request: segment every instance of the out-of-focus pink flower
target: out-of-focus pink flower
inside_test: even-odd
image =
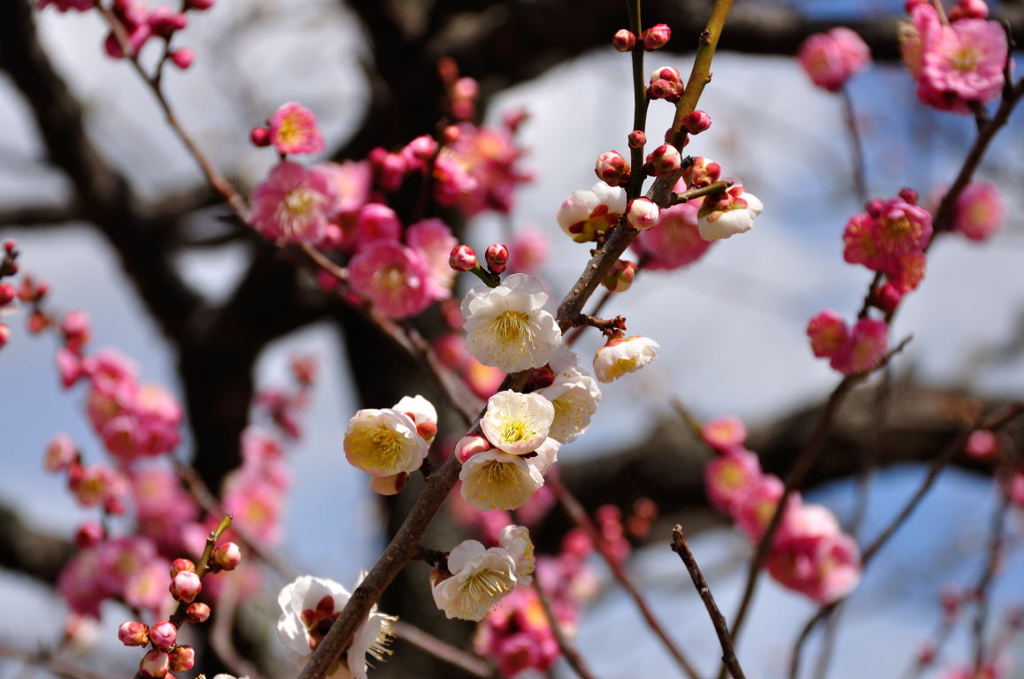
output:
[[[829,91],[837,91],[842,87],[851,75],[867,67],[871,60],[870,50],[857,33],[847,28],[837,27],[826,33],[815,34],[806,39],[798,54],[801,65],[814,84]]]
[[[954,205],[953,228],[970,240],[979,241],[986,240],[999,229],[1005,215],[998,190],[994,185],[986,182],[971,182],[959,195]]]
[[[917,77],[919,98],[925,103],[938,109],[967,114],[971,112],[970,103],[984,104],[1000,95],[1004,82],[1004,70],[1008,46],[1004,28],[994,21],[968,18],[932,29],[922,43],[921,67]]]
[[[517,185],[531,178],[516,165],[522,153],[514,145],[512,137],[508,130],[500,128],[479,127],[466,123],[457,125],[458,132],[457,139],[449,145],[442,148],[435,164],[434,179],[435,200],[444,205],[456,205],[467,215],[472,216],[484,210],[494,210],[505,214],[511,210]]]
[[[847,375],[867,372],[877,367],[885,356],[888,344],[887,336],[888,326],[884,321],[868,318],[861,318],[852,328],[846,344],[842,349],[832,356],[830,364],[836,370]]]
[[[823,310],[809,320],[806,332],[810,340],[813,353],[817,357],[833,357],[846,346],[849,333],[845,321],[836,312],[829,310]]]
[[[420,252],[391,241],[374,241],[361,249],[351,261],[349,266],[350,284],[353,290],[367,299],[381,312],[393,318],[400,319],[418,314],[428,307],[433,301],[429,284],[430,271],[427,261]]]
[[[449,265],[449,255],[457,243],[449,228],[439,219],[429,219],[410,225],[406,233],[406,241],[410,247],[420,252],[427,263],[429,274],[427,281],[429,294],[434,300],[440,301],[450,297],[455,273]]]
[[[701,200],[696,200],[672,206],[661,211],[659,220],[656,226],[649,230],[640,232],[633,242],[633,248],[641,257],[642,268],[654,270],[673,270],[690,264],[700,259],[713,244],[699,235],[697,214],[700,208]]]
[[[61,12],[65,12],[73,10],[82,12],[87,11],[95,7],[93,0],[39,0],[38,8],[42,9],[48,6],[52,6]]]
[[[332,217],[353,214],[369,201],[373,177],[371,165],[366,161],[346,161],[341,163],[328,163],[316,166],[326,173],[337,200],[335,213]]]
[[[740,497],[733,506],[732,515],[741,531],[752,541],[760,540],[773,516],[779,501],[784,493],[784,486],[780,479],[773,475],[763,475],[750,485],[747,493]],[[782,520],[783,525],[790,518],[794,510],[800,506],[801,501],[798,493],[792,493],[789,497],[785,514]]]
[[[337,200],[328,174],[316,167],[309,169],[296,163],[284,161],[273,167],[266,180],[253,191],[249,222],[265,237],[272,240],[280,238],[290,242],[311,243],[318,241],[323,237],[328,223],[328,217],[336,212]]]
[[[717,450],[724,451],[743,444],[746,439],[747,432],[741,420],[733,416],[725,416],[708,421],[702,428],[702,435],[706,443]]]
[[[509,273],[520,273],[537,274],[548,258],[551,247],[550,240],[544,232],[535,228],[529,227],[518,230],[513,236],[509,244],[510,256],[507,271]]]
[[[830,603],[847,595],[859,582],[861,571],[859,551],[854,540],[841,532],[833,514],[826,508],[819,505],[806,505],[794,510],[783,526],[773,544],[766,563],[769,573],[783,586],[802,593],[822,604]]]
[[[320,152],[324,147],[324,140],[318,127],[315,115],[300,104],[295,102],[290,102],[279,107],[268,122],[269,137],[271,142],[278,151],[283,154],[304,154]]]
[[[707,494],[713,506],[723,512],[732,514],[753,490],[754,486],[759,483],[762,475],[759,459],[755,453],[737,446],[728,449],[706,465],[704,477]]]
[[[99,605],[107,595],[99,582],[101,567],[98,546],[78,552],[64,566],[57,580],[57,590],[75,613],[99,619]]]

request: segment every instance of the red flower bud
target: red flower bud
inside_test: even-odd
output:
[[[209,618],[211,611],[209,605],[200,602],[196,602],[189,605],[186,609],[186,618],[191,623],[196,624],[204,622]]]
[[[671,30],[669,26],[665,24],[657,24],[643,31],[642,38],[645,49],[651,51],[659,49],[665,46],[671,38]]]
[[[477,267],[478,263],[475,251],[470,246],[463,244],[459,244],[453,248],[450,254],[449,261],[449,265],[453,270],[461,272],[467,272]]]
[[[211,556],[211,563],[221,570],[230,571],[236,568],[241,561],[241,551],[239,546],[233,542],[223,542],[215,547]]]
[[[620,29],[613,35],[612,42],[614,48],[620,52],[627,52],[632,50],[636,43],[636,35],[627,29]]]
[[[498,243],[488,246],[485,252],[485,259],[490,270],[495,273],[499,274],[504,272],[507,266],[509,258],[509,250],[506,245]]]

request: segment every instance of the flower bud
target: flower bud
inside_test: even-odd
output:
[[[181,70],[187,70],[192,64],[194,60],[194,51],[190,48],[181,48],[171,52],[169,56],[172,62]]]
[[[14,253],[17,247],[17,242],[13,239],[6,239],[3,246],[5,253],[10,254]]]
[[[703,188],[719,180],[721,176],[721,168],[719,164],[709,159],[698,156],[699,157],[689,158],[683,164],[682,171],[682,178],[689,188]]]
[[[169,652],[169,669],[174,672],[191,670],[195,663],[195,652],[192,646],[185,645],[179,645]]]
[[[105,534],[103,527],[99,522],[94,521],[90,521],[81,525],[77,530],[75,536],[75,544],[80,549],[86,549],[96,545],[103,541]]]
[[[627,138],[627,141],[630,148],[642,148],[646,143],[646,133],[642,130],[635,130],[630,132]]]
[[[601,154],[598,158],[595,165],[595,172],[598,178],[613,187],[625,185],[629,182],[630,174],[630,163],[617,151],[612,150]]]
[[[631,31],[627,29],[620,29],[613,35],[612,42],[614,48],[620,52],[627,52],[632,50],[636,43],[636,35]]]
[[[438,145],[436,141],[430,135],[422,135],[415,138],[406,145],[404,152],[416,160],[424,164],[429,162],[437,151]]]
[[[391,476],[382,477],[370,476],[369,486],[371,491],[383,495],[394,495],[402,491],[406,485],[410,475],[406,472],[401,472]]]
[[[663,176],[671,174],[680,170],[682,166],[682,158],[678,149],[670,144],[663,144],[650,153],[646,158],[645,169],[649,169],[650,172],[656,176]]]
[[[898,194],[901,199],[912,205],[917,205],[919,199],[919,195],[917,191],[908,187],[903,187]]]
[[[989,9],[985,0],[959,0],[956,6],[949,11],[948,17],[950,21],[957,21],[961,19],[986,19],[989,13]]]
[[[455,447],[455,454],[459,460],[463,464],[471,457],[477,454],[492,449],[490,442],[484,436],[477,434],[469,434],[458,441]]]
[[[171,563],[170,572],[170,576],[172,579],[181,572],[188,572],[195,573],[196,567],[193,561],[185,558],[178,558]]]
[[[965,445],[965,452],[970,456],[977,459],[989,459],[998,457],[999,449],[999,441],[997,435],[990,430],[976,430],[970,434]]]
[[[241,551],[238,545],[233,542],[223,542],[215,547],[211,556],[211,562],[218,568],[222,570],[229,571],[233,570],[241,563]]]
[[[186,609],[186,618],[191,623],[196,624],[204,622],[209,618],[211,611],[209,605],[201,602],[196,602],[189,605]]]
[[[712,120],[709,114],[703,110],[696,110],[684,117],[683,122],[683,126],[692,134],[696,135],[710,128]]]
[[[266,127],[256,126],[251,129],[250,134],[250,140],[253,145],[257,147],[265,147],[271,145],[269,131]]]
[[[162,679],[167,676],[170,668],[169,657],[166,653],[156,650],[152,650],[144,655],[139,665],[139,674],[148,679]]]
[[[648,93],[651,99],[663,99],[674,102],[678,101],[684,90],[684,84],[678,70],[672,67],[666,66],[654,70],[651,75]]]
[[[0,286],[0,307],[7,304],[14,300],[16,293],[15,287],[8,283],[2,283]]]
[[[627,222],[631,227],[640,231],[645,231],[655,226],[657,223],[659,215],[659,208],[654,202],[646,198],[642,197],[631,200],[627,207],[626,216]]]
[[[149,631],[150,640],[157,649],[165,650],[174,646],[177,639],[177,629],[171,622],[165,620],[157,623],[152,626]]]
[[[456,143],[459,139],[461,135],[461,131],[459,127],[455,125],[447,125],[443,131],[443,138],[446,145],[450,145]]]
[[[449,259],[449,265],[453,270],[461,272],[466,272],[470,271],[478,266],[476,254],[474,250],[470,246],[463,244],[459,244],[452,249]]]
[[[148,628],[144,623],[137,621],[125,621],[118,626],[118,638],[120,642],[126,646],[146,646],[149,642]]]
[[[490,270],[495,273],[499,274],[504,272],[507,267],[509,256],[509,251],[506,245],[498,243],[488,246],[485,252],[485,259]]]
[[[185,5],[187,10],[202,11],[210,9],[214,4],[214,0],[186,0]]]
[[[669,26],[665,24],[657,24],[643,31],[642,37],[643,43],[646,50],[651,51],[659,49],[665,46],[671,38],[671,30]]]
[[[876,288],[872,291],[871,300],[871,304],[889,315],[894,312],[901,300],[903,295],[897,287],[890,282],[888,282],[883,285]]]
[[[624,292],[630,288],[634,280],[636,273],[636,264],[630,261],[624,260],[618,260],[609,274],[601,283],[611,292]]]
[[[169,590],[176,600],[186,603],[191,603],[202,590],[202,585],[199,576],[194,572],[182,570],[173,577]]]

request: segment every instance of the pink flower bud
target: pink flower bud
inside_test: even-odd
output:
[[[986,19],[989,13],[989,9],[985,0],[959,0],[956,6],[949,12],[948,17],[950,21],[957,21],[963,19]]]
[[[681,85],[683,81],[680,72],[676,68],[669,66],[662,66],[652,71],[650,78],[651,83],[657,80],[664,80],[670,83]]]
[[[530,393],[551,386],[555,380],[555,375],[553,370],[548,363],[545,365],[531,370],[523,389],[523,393]]]
[[[455,125],[449,125],[443,129],[443,138],[446,145],[451,145],[457,142],[461,135],[461,131],[459,127]]]
[[[917,191],[908,187],[903,187],[898,194],[901,199],[912,205],[917,205],[919,199],[919,195]]]
[[[628,161],[617,151],[612,150],[601,154],[598,158],[595,165],[595,172],[598,178],[613,187],[625,185],[629,182],[630,174],[630,166]]]
[[[187,25],[187,18],[184,14],[180,14],[165,6],[156,6],[151,9],[147,18],[147,22],[153,34],[166,39],[170,37],[177,31],[184,29]]]
[[[663,67],[656,70],[652,73],[648,90],[649,97],[652,99],[663,99],[673,102],[678,101],[684,90],[684,85],[677,69],[670,67]]]
[[[75,537],[75,545],[81,549],[86,549],[102,542],[105,536],[105,532],[102,525],[94,520],[81,525],[76,532]]]
[[[0,307],[7,304],[14,300],[16,293],[15,287],[8,283],[2,283],[0,286]]]
[[[488,246],[485,252],[485,259],[489,268],[492,272],[500,274],[504,272],[507,266],[509,257],[509,251],[507,246],[503,244],[498,243]]]
[[[613,35],[612,42],[614,48],[620,52],[627,52],[632,50],[636,43],[636,35],[627,29],[620,29]]]
[[[77,458],[77,453],[73,442],[66,434],[59,434],[52,439],[45,452],[44,463],[45,468],[50,471],[58,471],[68,468]]]
[[[461,272],[467,272],[477,267],[478,263],[475,251],[470,246],[463,244],[459,244],[452,249],[449,259],[449,265],[453,270]]]
[[[7,254],[11,254],[15,251],[17,247],[17,242],[13,239],[6,239],[4,242],[4,250]]]
[[[901,291],[894,285],[890,281],[872,291],[871,304],[877,308],[888,314],[893,313],[901,300],[903,295]]]
[[[386,496],[394,495],[402,491],[406,485],[410,475],[406,472],[401,472],[392,476],[380,477],[370,476],[369,486],[371,491]]]
[[[214,0],[186,0],[186,6],[187,10],[202,11],[210,9],[214,4]]]
[[[650,171],[656,176],[665,176],[676,172],[680,170],[682,166],[682,158],[678,149],[670,144],[664,144],[658,147],[647,156],[645,167],[650,166]]]
[[[126,646],[146,646],[149,642],[148,628],[144,623],[137,621],[127,621],[120,624],[118,628],[118,638],[120,642]]]
[[[191,670],[195,663],[195,651],[191,646],[185,645],[180,645],[171,650],[169,656],[169,669],[174,672]]]
[[[630,261],[620,260],[616,262],[609,274],[601,283],[612,293],[624,292],[630,288],[635,278],[636,272],[636,264]]]
[[[194,60],[194,51],[190,48],[181,48],[171,52],[169,56],[172,62],[181,70],[187,70],[192,64]]]
[[[209,618],[211,611],[209,605],[200,602],[196,602],[189,605],[186,609],[186,617],[189,622],[195,624],[203,623]]]
[[[683,164],[683,171],[682,178],[689,188],[700,188],[705,187],[719,180],[721,176],[721,168],[719,164],[706,158],[698,156],[693,158],[688,159],[688,162]]]
[[[403,152],[416,161],[422,164],[428,163],[437,151],[438,145],[436,141],[429,135],[422,135],[415,138],[407,144]]]
[[[965,445],[965,452],[972,457],[983,460],[997,457],[999,452],[999,441],[997,435],[993,432],[989,430],[978,430],[971,433]]]
[[[171,562],[170,573],[170,577],[173,579],[179,572],[188,572],[195,573],[196,567],[193,561],[185,558],[178,558]]]
[[[469,458],[477,454],[492,449],[490,442],[484,436],[476,434],[470,434],[461,438],[455,447],[455,453],[460,462],[464,464]]]
[[[627,222],[631,227],[641,231],[645,231],[655,226],[657,223],[659,215],[659,208],[654,202],[646,198],[641,197],[632,200],[627,207],[626,216]]]
[[[709,114],[705,111],[701,110],[697,110],[684,117],[683,122],[683,126],[692,134],[696,135],[710,128],[712,120]]]
[[[635,130],[630,132],[627,138],[627,142],[630,148],[642,148],[646,143],[646,133],[642,130]]]
[[[150,639],[155,647],[158,649],[166,650],[174,646],[177,639],[177,628],[169,621],[159,621],[151,627],[149,633]]]
[[[669,26],[665,24],[657,24],[643,31],[642,38],[645,49],[651,51],[659,49],[665,46],[669,41],[671,37],[671,30]]]
[[[270,145],[270,140],[269,131],[266,127],[256,126],[251,129],[250,134],[250,140],[253,145],[257,147],[265,147]]]
[[[148,679],[162,679],[167,676],[170,668],[169,656],[164,652],[156,650],[152,650],[144,655],[139,665],[139,674]]]
[[[211,560],[214,565],[222,570],[229,571],[234,569],[240,564],[242,556],[239,546],[233,542],[223,542],[215,547],[211,556]]]
[[[186,603],[191,603],[202,590],[202,585],[199,576],[194,572],[182,570],[173,577],[169,590],[176,600]]]

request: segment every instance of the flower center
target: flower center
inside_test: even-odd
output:
[[[285,197],[283,203],[285,209],[291,216],[300,217],[305,215],[313,209],[316,203],[316,193],[306,188],[300,188],[292,189]]]
[[[608,372],[612,379],[615,379],[623,375],[636,369],[637,365],[637,358],[619,358],[608,367]]]
[[[486,475],[488,483],[500,484],[510,481],[515,477],[516,471],[515,465],[505,463],[498,461],[492,461],[486,468]]]
[[[953,67],[959,71],[964,72],[972,71],[976,69],[981,59],[980,50],[975,46],[962,46],[953,52],[950,57],[950,62]]]
[[[522,343],[526,337],[532,334],[529,327],[529,316],[524,312],[508,310],[498,315],[492,323],[493,334],[502,342],[506,344],[517,343]]]
[[[519,442],[529,437],[533,433],[524,420],[520,419],[510,419],[505,422],[502,431],[502,437],[504,441],[511,443]]]
[[[498,571],[492,570],[483,570],[468,577],[463,583],[461,589],[472,599],[476,602],[484,602],[503,596],[512,590],[513,584],[507,576]]]
[[[403,451],[403,439],[399,433],[386,426],[373,426],[353,433],[353,461],[370,468],[386,470],[394,468],[401,460]]]

